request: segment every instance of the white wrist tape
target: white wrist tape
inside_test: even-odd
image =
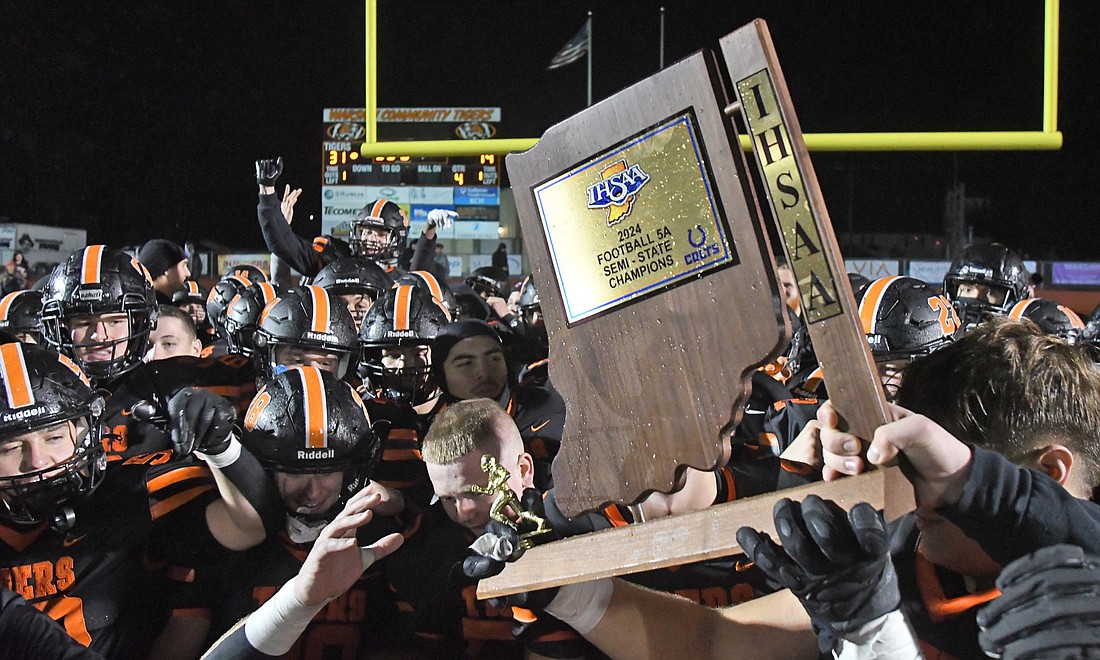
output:
[[[924,657],[915,633],[900,610],[895,610],[866,624],[856,631],[839,640],[832,656],[838,660],[875,660],[879,659],[902,660],[916,660]]]
[[[243,447],[234,435],[232,434],[228,448],[223,452],[217,454],[211,455],[206,454],[196,451],[195,455],[212,467],[222,469],[234,463],[240,457]]]
[[[582,635],[589,633],[602,619],[609,605],[614,588],[611,578],[602,578],[592,581],[565,585],[559,588],[558,593],[546,607],[545,611],[573,628]]]
[[[294,592],[295,577],[286,583],[267,601],[248,618],[245,624],[245,636],[251,646],[262,653],[273,656],[280,656],[287,653],[312,619],[326,605],[307,606],[300,602]]]

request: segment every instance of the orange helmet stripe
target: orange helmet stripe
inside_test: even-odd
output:
[[[24,291],[15,291],[17,292],[10,293],[4,296],[0,301],[0,321],[7,321],[11,305],[14,304],[15,301]]]
[[[859,313],[864,333],[869,334],[873,333],[878,310],[880,308],[885,290],[901,276],[891,276],[877,279],[869,285],[859,305]]]
[[[304,400],[303,410],[305,415],[306,447],[311,448],[320,448],[327,447],[327,402],[320,372],[316,367],[300,367],[303,388]]]
[[[1038,300],[1035,298],[1027,298],[1016,303],[1009,312],[1009,317],[1012,319],[1018,320],[1022,319],[1027,308]]]
[[[329,328],[330,316],[329,298],[327,292],[322,288],[311,284],[306,287],[309,291],[312,299],[313,315],[311,330],[318,333],[327,333]]]
[[[200,291],[197,282],[191,281],[189,280],[184,283],[187,287],[188,293],[191,296],[195,296],[199,295]]]
[[[381,214],[384,207],[388,200],[380,200],[375,201],[368,215],[371,219],[382,220]]]
[[[273,300],[277,297],[277,293],[273,285],[268,282],[263,282],[258,284],[263,297],[263,301],[265,305]]]
[[[273,308],[278,302],[280,299],[276,297],[269,302],[263,309],[257,322],[257,326],[262,326],[264,322],[270,313]]]
[[[394,304],[394,325],[393,330],[400,331],[409,330],[411,326],[411,303],[414,287],[410,284],[397,287]]]
[[[91,387],[91,381],[79,366],[64,354],[57,354],[59,361],[73,372],[83,383],[89,387]]]
[[[413,274],[420,277],[426,284],[433,298],[441,301],[443,298],[443,291],[437,279],[430,273],[426,271],[413,271]]]
[[[35,404],[32,389],[22,350],[22,343],[10,343],[0,346],[0,361],[3,365],[5,391],[9,408],[20,408]]]
[[[1072,328],[1079,329],[1084,329],[1086,326],[1078,314],[1071,309],[1063,305],[1059,305],[1059,309],[1065,313],[1070,322]]]
[[[104,245],[92,245],[86,247],[83,253],[81,273],[81,284],[96,284],[100,282],[102,259]]]

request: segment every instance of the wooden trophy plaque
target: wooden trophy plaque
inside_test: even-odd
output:
[[[568,516],[611,502],[630,504],[652,491],[672,491],[683,465],[708,470],[720,466],[726,458],[724,437],[736,426],[753,369],[776,356],[788,340],[789,328],[778,297],[775,270],[766,236],[760,230],[755,203],[745,184],[744,164],[718,95],[717,66],[710,53],[698,53],[549,129],[533,149],[506,159],[551,345],[551,380],[568,405],[562,445],[553,467],[557,503]]]
[[[550,339],[551,379],[568,406],[561,450],[553,466],[557,502],[568,516],[611,502],[634,503],[652,491],[672,491],[684,465],[711,470],[725,461],[728,436],[740,417],[752,369],[778,355],[790,331],[779,294],[774,261],[730,113],[742,113],[786,253],[799,280],[810,333],[838,412],[866,439],[887,419],[885,402],[824,204],[765,24],[758,20],[720,40],[731,84],[724,85],[714,59],[703,50],[549,129],[535,147],[506,161]],[[848,506],[865,500],[893,515],[912,506],[912,492],[896,468],[712,507],[695,512],[575,537],[533,548],[501,574],[478,584],[480,599],[738,553],[734,530],[746,524],[773,533],[772,508],[776,499],[816,493]]]

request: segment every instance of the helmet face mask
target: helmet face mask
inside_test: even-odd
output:
[[[353,221],[349,236],[349,245],[354,255],[381,261],[392,261],[398,258],[407,245],[409,223],[404,213],[396,203],[384,200],[377,200],[361,209]]]
[[[107,379],[126,372],[141,364],[149,346],[149,332],[156,324],[157,308],[148,270],[126,253],[96,244],[74,253],[63,263],[56,267],[43,292],[42,325],[44,338],[52,347],[75,361],[93,379]],[[77,340],[73,332],[79,330],[79,324],[89,319],[119,319],[124,316],[126,324],[125,332],[121,336],[111,331],[106,339],[93,339],[90,335]]]
[[[67,358],[47,350],[19,344],[8,344],[0,347],[0,376],[4,381],[4,395],[0,395],[0,517],[19,524],[36,524],[53,520],[62,507],[74,498],[88,495],[100,484],[106,468],[106,458],[100,439],[99,420],[103,410],[103,400],[93,392],[85,375]],[[24,447],[32,450],[38,464],[43,454],[51,460],[51,464],[39,467],[27,464],[23,456]]]
[[[1026,297],[1029,283],[1028,273],[1020,257],[1006,246],[995,243],[986,245],[978,244],[967,246],[959,257],[953,261],[944,279],[944,293],[955,305],[966,327],[979,323],[984,315],[1006,315],[1013,305]]]
[[[352,316],[357,328],[361,325],[363,319],[371,304],[394,285],[391,277],[375,262],[363,257],[349,257],[330,262],[314,278],[312,284],[321,287],[340,298],[345,304]]]
[[[355,324],[349,312],[339,299],[318,286],[303,286],[293,288],[269,304],[262,312],[253,339],[255,364],[262,377],[269,379],[278,374],[280,366],[295,366],[285,362],[287,355],[301,356],[315,353],[336,356],[336,375],[343,378],[358,349]]]
[[[343,476],[339,501],[325,511],[299,511],[296,505],[294,512],[317,518],[343,504],[348,498],[367,484],[381,454],[383,443],[374,432],[369,416],[361,399],[350,386],[331,374],[312,367],[295,367],[278,374],[257,393],[245,416],[241,441],[266,469],[282,475],[308,475],[342,472]]]
[[[258,325],[258,321],[265,307],[277,298],[277,290],[270,282],[260,282],[246,288],[234,297],[226,307],[223,325],[230,352],[249,357],[254,354],[253,339]]]
[[[399,285],[378,300],[368,313],[360,330],[359,339],[362,349],[359,373],[373,391],[386,398],[413,405],[424,403],[436,395],[438,389],[431,375],[432,366],[431,343],[440,330],[450,322],[449,314],[438,301],[412,285]]]
[[[495,269],[491,267],[479,267],[471,272],[465,281],[477,294],[484,298],[491,297],[503,297],[503,292],[505,285],[504,281],[500,279]]]

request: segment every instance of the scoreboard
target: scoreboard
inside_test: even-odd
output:
[[[360,185],[375,186],[398,185],[425,186],[499,186],[496,154],[484,154],[477,157],[432,157],[390,156],[362,157],[358,151],[341,151],[329,149],[325,152],[324,185]]]
[[[344,238],[350,232],[350,223],[359,209],[375,199],[385,198],[396,203],[403,208],[411,224],[410,238],[417,236],[429,210],[442,207],[459,213],[453,228],[441,234],[440,239],[498,239],[500,171],[497,154],[487,154],[471,157],[414,157],[401,155],[365,157],[360,154],[361,142],[327,142],[322,153],[322,232]]]

